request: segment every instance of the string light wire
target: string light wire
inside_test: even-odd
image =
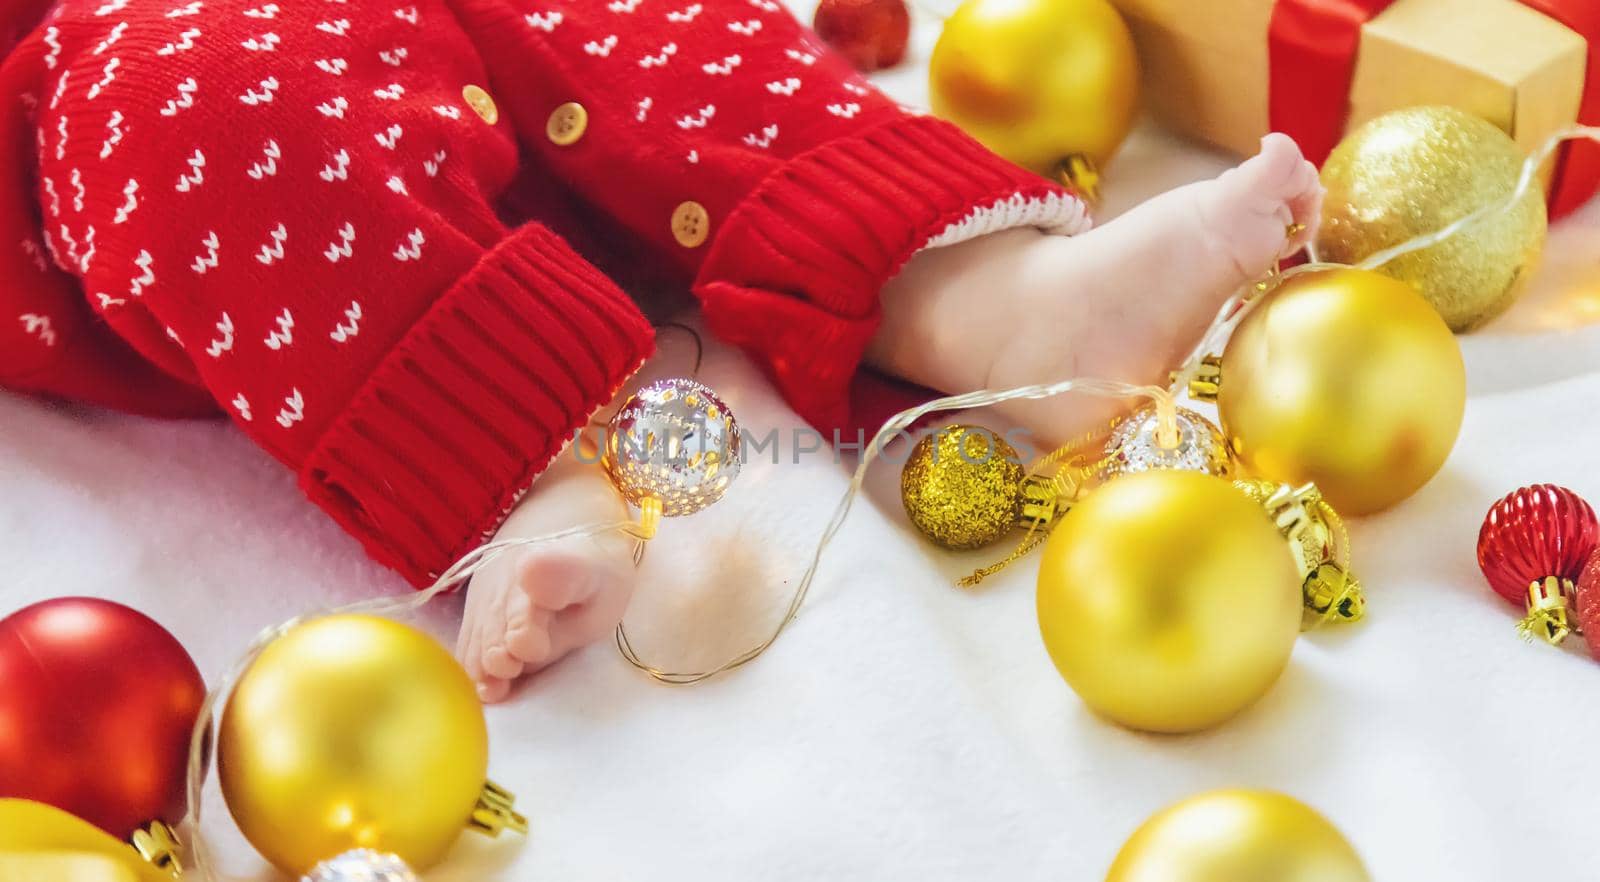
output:
[[[1167,388],[1092,378],[1078,378],[1001,390],[982,390],[939,398],[894,415],[880,428],[858,462],[848,486],[821,535],[783,616],[761,641],[719,665],[700,671],[674,671],[647,664],[635,651],[620,625],[616,633],[617,648],[629,663],[659,682],[674,685],[694,684],[745,665],[767,652],[799,614],[819,571],[825,552],[843,526],[863,487],[868,469],[889,443],[922,418],[935,413],[982,408],[1020,400],[1041,400],[1072,392],[1121,399],[1143,396],[1171,408],[1176,390],[1183,390],[1198,374],[1205,356],[1220,351],[1226,340],[1267,292],[1296,275],[1331,269],[1375,270],[1398,258],[1440,244],[1483,219],[1511,212],[1534,185],[1543,166],[1566,141],[1586,139],[1600,144],[1600,127],[1576,126],[1550,136],[1524,163],[1516,187],[1506,199],[1481,207],[1445,227],[1375,253],[1354,266],[1314,261],[1281,272],[1275,267],[1266,280],[1248,285],[1225,303]],[[188,810],[182,824],[200,882],[228,882],[215,868],[201,829],[204,785],[210,760],[211,720],[241,676],[271,642],[303,623],[332,615],[353,614],[396,616],[411,614],[443,594],[462,586],[492,561],[507,552],[575,538],[621,532],[642,543],[649,537],[637,522],[588,524],[532,538],[502,539],[483,544],[457,561],[427,588],[407,597],[367,600],[300,616],[261,631],[208,693],[191,736],[187,783]],[[932,13],[925,0],[917,3]]]

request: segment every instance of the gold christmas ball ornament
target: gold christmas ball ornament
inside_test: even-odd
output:
[[[172,859],[160,861],[77,816],[59,808],[36,801],[13,798],[0,798],[0,882],[174,882],[180,878],[181,861],[176,858],[176,849],[169,853]],[[40,761],[49,762],[55,757],[41,756]]]
[[[901,498],[910,520],[922,533],[943,547],[960,550],[978,548],[991,544],[1032,519],[1046,524],[1055,511],[1042,512],[1030,503],[1025,470],[1016,449],[1003,438],[980,426],[952,425],[923,437],[915,446],[901,473]]]
[[[1403,501],[1425,485],[1444,464],[1458,437],[1465,406],[1465,371],[1458,343],[1437,313],[1409,285],[1375,272],[1346,269],[1302,274],[1269,292],[1237,328],[1210,375],[1191,385],[1191,393],[1203,396],[1203,387],[1212,383],[1223,430],[1244,473],[1295,486],[1314,482],[1334,508],[1349,517],[1371,514]]]
[[[219,731],[217,768],[224,797],[243,834],[270,862],[290,875],[308,873],[321,862],[358,848],[391,853],[415,869],[425,869],[441,860],[465,827],[493,834],[506,827],[523,831],[527,823],[511,809],[511,796],[486,781],[488,738],[482,708],[468,675],[436,640],[417,629],[389,619],[360,615],[336,615],[300,623],[267,646],[241,676],[225,707]]]
[[[1312,483],[1297,488],[1257,479],[1235,480],[1235,486],[1266,509],[1285,537],[1303,579],[1304,627],[1309,628],[1327,622],[1353,622],[1365,616],[1365,601],[1359,580],[1350,572],[1350,540],[1343,520]]]
[[[611,420],[606,433],[603,464],[612,481],[630,504],[668,516],[689,515],[718,501],[738,476],[742,463],[740,429],[731,411],[711,389],[693,380],[678,378],[649,383],[629,398]]]
[[[1123,141],[1137,116],[1140,75],[1136,51],[1127,26],[1108,0],[966,0],[946,21],[930,62],[930,94],[933,113],[960,126],[990,149],[1013,162],[1045,175],[1077,171],[1078,183],[1092,190],[1094,168],[1106,165]]]
[[[1312,808],[1288,796],[1276,792],[1237,789],[1208,792],[1170,806],[1151,817],[1125,843],[1112,864],[1105,882],[1372,882],[1359,855],[1338,829]]]
[[[1220,429],[1202,415],[1184,408],[1173,408],[1169,425],[1163,422],[1160,408],[1152,404],[1140,409],[1117,424],[1106,446],[1107,471],[1112,474],[1127,474],[1159,469],[1179,469],[1226,477],[1230,469],[1227,446]]]
[[[1526,157],[1508,135],[1482,118],[1448,106],[1409,108],[1374,119],[1347,136],[1326,162],[1321,175],[1327,191],[1317,246],[1320,259],[1353,265],[1374,253],[1440,229],[1481,208],[1503,202],[1515,191]],[[1389,262],[1378,271],[1414,285],[1454,331],[1470,331],[1502,313],[1518,298],[1540,261],[1547,230],[1547,213],[1542,188],[1535,184],[1510,212],[1484,218],[1444,242]]]
[[[1192,471],[1159,470],[1117,477],[1079,501],[1046,541],[1037,583],[1037,611],[1044,644],[1062,677],[1093,710],[1122,725],[1145,731],[1177,733],[1201,730],[1223,722],[1254,702],[1275,682],[1286,665],[1300,629],[1300,579],[1282,536],[1260,507],[1224,479]]]

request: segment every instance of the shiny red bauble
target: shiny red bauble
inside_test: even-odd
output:
[[[1491,506],[1480,531],[1477,549],[1478,563],[1494,591],[1519,607],[1525,605],[1530,584],[1553,577],[1566,581],[1574,580],[1600,540],[1600,522],[1591,506],[1571,490],[1553,485],[1535,485],[1516,490]]]
[[[822,0],[814,17],[813,28],[825,43],[848,59],[858,70],[869,72],[893,66],[904,58],[910,31],[910,19],[905,0]]]
[[[34,604],[0,620],[0,797],[26,798],[61,808],[122,839],[154,820],[176,823],[183,814],[185,780],[190,736],[205,696],[205,686],[196,665],[175,638],[150,618],[121,604],[90,598],[62,598]]]

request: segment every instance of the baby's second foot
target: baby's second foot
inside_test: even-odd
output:
[[[1305,159],[1293,140],[1279,133],[1264,137],[1260,153],[1217,178],[1192,188],[1200,230],[1210,235],[1211,246],[1230,262],[1235,287],[1266,274],[1277,259],[1298,251],[1314,236],[1324,193],[1316,167]]]
[[[1073,238],[1049,237],[1030,230],[1013,230],[918,254],[884,291],[884,323],[869,352],[876,364],[900,376],[948,392],[1015,387],[1082,376],[1165,386],[1167,374],[1188,354],[1228,297],[1313,236],[1323,193],[1316,170],[1285,135],[1264,138],[1261,153],[1219,177],[1164,193],[1094,230]],[[1070,400],[1015,401],[999,408],[1052,445],[1106,430],[1111,420],[1130,403],[1073,396]]]
[[[516,679],[543,669],[571,652],[609,636],[625,612],[634,586],[633,540],[618,532],[508,550],[471,579],[457,653],[487,703],[504,700]],[[497,533],[495,539],[530,538],[585,524],[615,522],[627,517],[623,504],[597,464],[580,462],[569,449],[540,478],[536,487],[516,508]]]

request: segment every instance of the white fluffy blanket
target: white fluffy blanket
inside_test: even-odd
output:
[[[1461,443],[1441,476],[1403,507],[1355,526],[1356,560],[1369,592],[1369,620],[1303,638],[1285,678],[1257,708],[1215,732],[1178,739],[1131,734],[1093,718],[1054,673],[1035,631],[1031,567],[1018,566],[975,594],[950,586],[974,561],[934,551],[906,525],[887,464],[833,548],[807,612],[769,655],[741,672],[689,690],[656,686],[626,666],[609,645],[593,647],[544,674],[490,714],[493,777],[518,792],[535,828],[527,841],[468,838],[433,882],[509,880],[842,880],[1099,880],[1124,837],[1148,814],[1178,798],[1219,785],[1278,788],[1316,805],[1349,834],[1383,882],[1600,879],[1592,827],[1600,806],[1600,667],[1581,653],[1522,644],[1511,631],[1516,612],[1487,589],[1474,564],[1475,531],[1489,502],[1521,483],[1561,482],[1600,502],[1600,203],[1552,232],[1548,264],[1527,300],[1491,329],[1464,339],[1472,390]],[[213,676],[259,628],[311,608],[404,589],[296,493],[291,476],[224,425],[158,422],[58,409],[0,395],[0,614],[47,596],[91,593],[130,603],[166,623]],[[704,515],[671,524],[647,560],[642,596],[630,616],[642,649],[658,659],[709,660],[740,644],[777,612],[848,478],[824,456],[796,465],[750,465],[729,499]],[[1215,173],[1225,161],[1146,130],[1138,135],[1111,171],[1112,211],[1169,186]],[[792,425],[796,419],[739,357],[714,349],[704,374],[751,424]],[[235,872],[270,878],[215,803],[210,828]],[[922,99],[917,61],[885,82],[909,103]],[[444,600],[424,620],[452,640],[460,601]],[[932,35],[925,25],[917,43],[924,59]]]

